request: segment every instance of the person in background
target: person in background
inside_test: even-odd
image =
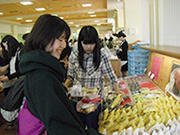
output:
[[[67,74],[68,64],[68,60],[71,53],[71,49],[73,49],[69,46],[68,41],[66,47],[62,52],[60,58],[60,62],[64,67],[66,72],[65,77],[65,81],[67,78]]]
[[[114,48],[113,47],[113,37],[111,35],[110,38],[108,40],[107,47],[110,49]]]
[[[2,53],[2,47],[0,45],[0,67],[4,66],[4,61]],[[1,72],[1,71],[0,70],[0,72]]]
[[[0,67],[0,80],[2,83],[4,96],[5,96],[4,98],[8,95],[9,91],[14,84],[15,82],[15,78],[20,76],[18,65],[19,63],[18,59],[19,55],[19,51],[22,47],[22,44],[17,41],[14,37],[10,35],[6,35],[2,40],[1,42],[2,52],[2,57],[4,62],[2,67]],[[9,130],[10,129],[14,128],[15,124],[15,120],[18,113],[18,110],[12,111],[8,111],[4,109],[1,106],[0,110],[3,117],[6,121],[6,125],[5,129]],[[16,117],[13,117],[14,116]]]
[[[87,135],[86,130],[78,116],[74,106],[71,103],[67,96],[66,89],[63,85],[64,75],[65,77],[65,71],[63,65],[59,61],[62,51],[66,48],[66,44],[70,35],[70,29],[66,22],[58,17],[48,14],[44,14],[39,17],[33,26],[32,30],[28,36],[28,40],[25,41],[24,53],[22,55],[19,66],[20,68],[20,72],[25,75],[24,84],[24,92],[26,99],[25,103],[23,108],[27,108],[32,116],[40,121],[34,124],[36,127],[39,123],[43,124],[48,135]],[[23,109],[19,112],[19,125],[18,134],[23,135],[28,135],[24,132],[32,132],[37,128],[29,125],[33,122],[26,114],[26,112],[23,116]],[[29,129],[28,131],[27,126]]]
[[[128,42],[126,40],[126,35],[122,32],[124,31],[121,31],[116,34],[112,34],[117,37],[120,43],[119,44],[118,49],[117,47],[116,53],[117,57],[121,60],[121,69],[122,75],[123,77],[127,76],[128,66],[127,56],[128,52]]]
[[[108,58],[102,50],[101,52],[101,47],[99,41],[99,37],[96,29],[92,26],[84,26],[80,31],[78,39],[78,47],[77,49],[73,49],[69,58],[69,65],[67,75],[67,79],[65,83],[66,87],[69,87],[73,82],[74,86],[77,81],[78,81],[82,87],[85,87],[91,89],[96,88],[100,89],[100,95],[103,95],[103,78],[106,74],[107,75],[110,81],[113,90],[117,92],[120,92],[117,82],[117,78],[113,71],[112,67],[108,59]],[[91,127],[97,130],[98,128],[98,117],[101,108],[100,107],[94,112],[89,114],[85,114],[83,119],[84,123],[87,127]]]
[[[24,41],[28,39],[28,37],[29,33],[24,33],[26,34],[23,34],[22,38]]]
[[[22,48],[22,44],[17,41],[14,37],[10,35],[6,35],[2,40],[1,43],[3,59],[4,59],[4,66],[0,68],[0,81],[4,82],[4,92],[6,96],[7,94],[9,89],[13,83],[13,78],[18,77],[20,73],[19,72],[18,66],[19,62],[17,61],[18,57],[18,51]]]

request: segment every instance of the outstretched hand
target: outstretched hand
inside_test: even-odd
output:
[[[0,81],[3,82],[5,82],[9,80],[7,76],[3,75],[0,76]]]

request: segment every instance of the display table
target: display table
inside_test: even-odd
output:
[[[166,87],[168,83],[171,83],[172,79],[170,80],[171,75],[176,68],[180,68],[180,47],[166,46],[148,47],[150,46],[142,46],[141,48],[145,49],[150,50],[151,54],[149,59],[149,63],[148,67],[147,74],[152,73],[156,76],[153,78],[153,82],[157,84],[166,94],[167,90],[174,98],[175,96],[171,93],[173,92],[169,92],[168,88]],[[171,89],[173,89],[172,87]]]
[[[161,46],[157,47],[150,47],[142,46],[143,50],[144,49],[150,50],[151,54],[149,60],[148,68],[147,71],[147,75],[149,71],[153,72],[155,74],[155,78],[152,80],[164,91],[167,84],[169,81],[172,70],[174,64],[180,65],[180,47]]]
[[[161,54],[172,57],[180,59],[180,47],[168,46],[141,46],[141,48],[148,50],[152,51],[150,52],[155,52],[159,54]]]
[[[135,134],[152,135],[150,134],[157,135],[162,135],[166,134],[171,135],[179,135],[180,129],[180,102],[178,101],[169,94],[167,94],[165,89],[167,84],[170,80],[170,75],[174,68],[180,67],[180,47],[161,46],[155,47],[144,46],[140,48],[146,49],[150,51],[150,55],[148,63],[147,71],[145,76],[135,76],[123,78],[120,82],[121,89],[128,89],[131,93],[132,97],[131,98],[133,103],[126,105],[122,107],[119,102],[123,102],[119,99],[119,96],[112,101],[113,106],[115,101],[117,106],[111,109],[111,104],[106,108],[100,117],[99,122],[100,127],[99,130],[101,133],[109,135],[122,135],[129,134],[127,135]],[[152,80],[147,76],[151,76]]]
[[[121,77],[121,63],[120,59],[116,58],[118,59],[109,59],[111,64],[114,71],[114,72],[118,78]]]
[[[127,89],[131,91],[132,99],[133,99],[132,104],[127,103],[128,106],[121,104],[122,100],[117,96],[102,113],[99,120],[99,131],[103,134],[111,135],[114,134],[120,135],[129,134],[129,135],[134,134],[144,134],[149,135],[153,133],[157,133],[158,134],[168,132],[177,132],[180,127],[180,102],[177,101],[170,96],[165,95],[165,93],[156,85],[145,75],[143,76],[134,76],[125,78],[119,81],[123,89]],[[113,108],[112,106],[113,103]]]

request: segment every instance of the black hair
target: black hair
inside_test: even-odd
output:
[[[56,39],[64,33],[65,33],[66,38],[68,41],[70,34],[70,29],[66,22],[58,17],[57,16],[53,16],[49,14],[45,14],[43,15],[42,15],[38,18],[33,27],[31,32],[28,34],[28,38],[25,42],[25,52],[33,50],[40,49],[45,51],[45,49],[50,43],[52,46],[55,40]]]
[[[71,53],[71,46],[70,48],[68,41],[66,47],[67,48],[64,48],[60,56],[60,60],[64,59],[67,55],[69,57]]]
[[[124,37],[122,38],[126,37],[126,33],[125,35],[123,31],[120,31],[116,34],[112,34],[115,36],[119,38],[120,37]]]
[[[113,37],[110,37],[108,41],[112,41],[113,39]]]
[[[80,31],[78,38],[78,59],[80,66],[82,69],[86,70],[83,65],[84,53],[85,53],[83,48],[82,45],[82,41],[85,44],[94,44],[95,42],[95,47],[93,51],[93,62],[95,70],[99,67],[101,60],[101,51],[100,53],[101,46],[99,42],[99,37],[96,29],[92,26],[84,26]]]
[[[25,41],[28,37],[29,33],[25,33],[24,35],[23,33],[22,39]]]
[[[22,45],[22,44],[17,41],[12,35],[7,35],[2,39],[1,43],[2,51],[3,58],[5,63],[8,64],[9,64],[10,61],[12,57],[14,57],[19,47],[20,49]],[[7,50],[5,49],[5,45],[7,45]]]

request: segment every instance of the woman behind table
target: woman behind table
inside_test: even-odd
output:
[[[117,57],[121,60],[121,69],[122,75],[123,77],[127,76],[128,66],[128,60],[127,62],[128,58],[128,43],[126,39],[126,36],[123,31],[121,31],[116,34],[112,34],[117,37],[120,43],[117,50],[116,49],[116,53]]]
[[[66,22],[59,18],[48,14],[46,14],[39,17],[36,22],[32,30],[28,36],[28,38],[25,42],[25,51],[20,62],[20,70],[25,76],[25,80],[24,84],[25,86],[24,91],[27,101],[29,111],[44,124],[48,135],[85,135],[86,133],[82,123],[81,122],[75,111],[75,109],[70,103],[66,93],[65,87],[63,87],[62,80],[63,82],[65,72],[63,66],[59,61],[60,56],[63,50],[66,46],[66,41],[68,40],[70,33],[70,29]],[[26,122],[23,126],[26,128],[30,126]],[[22,127],[18,128],[23,132]],[[30,130],[36,130],[35,129]]]
[[[103,76],[107,75],[114,90],[118,89],[117,88],[117,78],[114,73],[111,65],[107,57],[103,51],[102,52],[101,47],[99,42],[99,38],[98,34],[96,30],[93,26],[84,26],[81,30],[79,34],[78,43],[78,49],[73,49],[69,58],[69,64],[68,71],[67,76],[68,74],[68,80],[67,78],[66,82],[71,80],[72,82],[76,80],[80,82],[80,84],[84,87],[90,88],[94,88],[96,87],[102,89],[103,87]]]
[[[74,82],[77,81],[81,84],[82,87],[93,88],[98,88],[102,90],[103,88],[103,75],[107,75],[110,81],[113,88],[114,89],[118,91],[119,90],[117,86],[117,79],[110,64],[107,57],[103,51],[101,51],[101,47],[99,41],[99,37],[97,32],[95,28],[91,26],[84,26],[81,30],[79,34],[78,41],[78,50],[73,50],[69,58],[69,63],[68,72],[67,74],[68,78],[65,83],[67,87],[70,81]],[[84,116],[83,120],[86,125],[95,129],[98,129],[98,116],[100,111],[100,107],[94,112]]]

